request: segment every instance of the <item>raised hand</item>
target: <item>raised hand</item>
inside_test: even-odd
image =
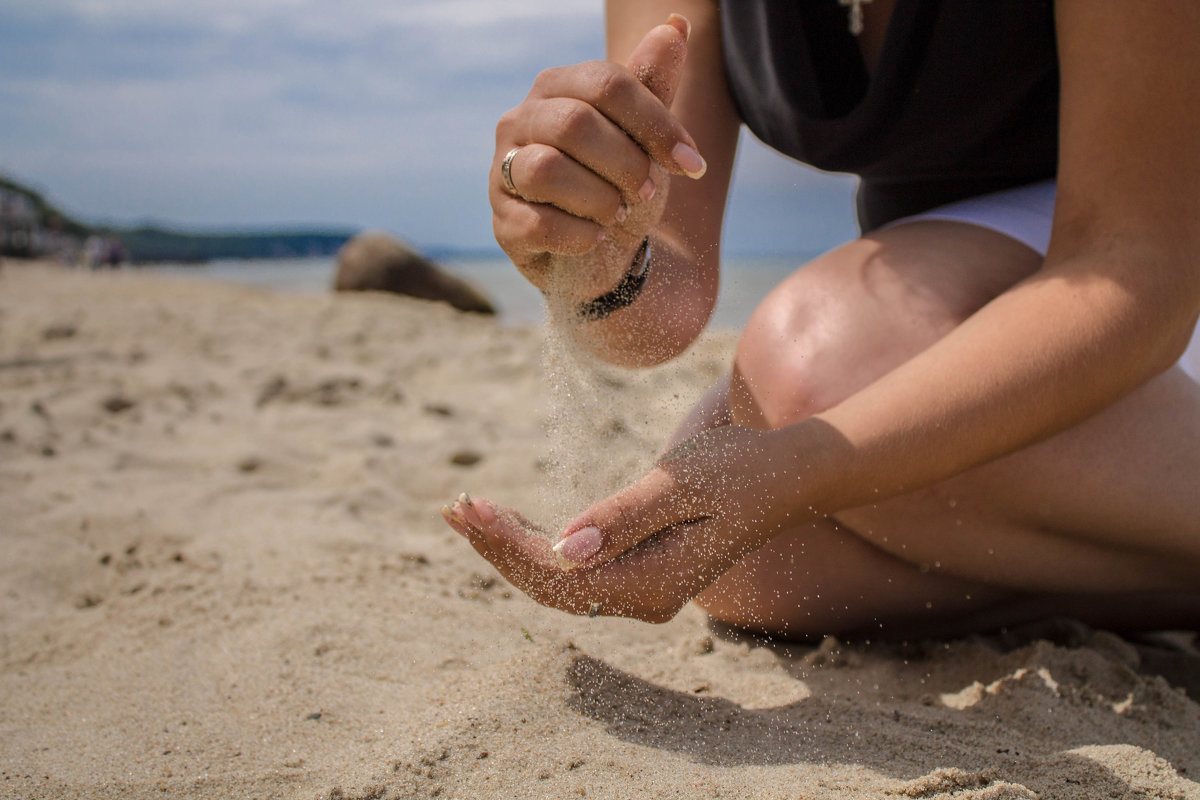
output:
[[[663,214],[671,174],[700,178],[706,167],[690,134],[669,110],[686,59],[688,22],[676,14],[666,23],[650,30],[623,65],[601,60],[548,70],[539,75],[524,102],[501,117],[496,134],[496,148],[489,186],[496,239],[525,277],[543,291],[549,290],[556,272],[568,271],[572,294],[581,301],[609,291],[623,275],[641,241]]]

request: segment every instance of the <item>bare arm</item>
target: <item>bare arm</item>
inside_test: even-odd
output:
[[[1200,8],[1192,4],[1131,4],[1115,0],[1059,0],[1057,11],[1062,87],[1059,187],[1051,248],[1043,269],[990,303],[941,342],[880,381],[817,418],[840,432],[855,453],[852,464],[829,465],[828,512],[868,501],[864,488],[892,494],[931,483],[1059,432],[1102,409],[1173,364],[1184,351],[1200,306],[1200,150],[1195,144],[1200,111]]]
[[[543,603],[583,614],[591,601],[603,601],[605,612],[665,621],[742,557],[790,526],[931,484],[1055,434],[1091,416],[1172,365],[1184,350],[1200,309],[1200,153],[1194,142],[1200,113],[1200,5],[1184,3],[1131,4],[1124,0],[1057,0],[1062,89],[1059,191],[1051,249],[1041,271],[1005,292],[923,353],[820,415],[774,431],[725,426],[704,432],[672,451],[639,482],[583,511],[563,532],[580,535],[580,569],[559,570],[544,540],[498,518],[494,508],[482,501],[476,519],[448,511],[452,523],[515,584]]]
[[[614,575],[664,551],[659,569],[677,569],[678,583],[654,598],[612,592],[644,619],[667,618],[715,576],[786,527],[929,485],[1063,431],[1101,410],[1172,365],[1185,348],[1200,309],[1200,152],[1194,143],[1200,113],[1200,7],[1190,4],[1131,5],[1121,0],[1059,0],[1058,17],[1062,94],[1059,193],[1051,248],[1042,270],[1005,292],[922,354],[821,414],[772,432],[730,426],[703,433],[674,451],[638,483],[588,509],[566,527],[565,534],[593,527],[601,531],[601,550],[585,563],[591,567],[624,552],[628,556],[611,562]],[[633,546],[668,528],[658,550]]]
[[[500,119],[490,190],[496,238],[527,278],[569,310],[617,286],[644,237],[650,235],[653,256],[646,283],[634,302],[603,319],[573,324],[574,338],[605,360],[632,365],[658,363],[679,354],[705,326],[716,298],[721,223],[739,126],[724,82],[716,5],[710,0],[671,2],[612,2],[607,13],[610,60],[545,71],[525,101]],[[688,170],[673,148],[681,143],[703,154],[708,163],[702,179]],[[662,24],[676,10],[693,17],[687,44],[679,28]],[[516,194],[505,188],[501,166],[514,147],[521,149],[509,163]]]
[[[672,180],[667,204],[661,220],[651,235],[654,264],[643,295],[637,303],[603,321],[591,323],[581,334],[590,340],[595,351],[610,362],[648,364],[669,359],[687,347],[702,330],[712,312],[718,289],[721,231],[740,124],[726,83],[720,38],[719,9],[713,0],[673,0],[664,3],[641,0],[608,0],[606,12],[607,58],[623,64],[644,32],[671,12],[680,13],[691,22],[687,62],[670,110],[694,137],[708,167],[700,181]]]

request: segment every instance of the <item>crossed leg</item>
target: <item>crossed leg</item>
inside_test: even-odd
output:
[[[1001,626],[1053,614],[1073,615],[1095,624],[1127,629],[1200,625],[1200,388],[1175,367],[1072,430],[929,488],[788,531],[735,566],[697,599],[712,616],[732,625],[793,637],[856,632],[868,635],[934,634]],[[791,276],[765,299],[743,333],[731,378],[713,389],[676,435],[678,441],[707,426],[732,423],[756,427],[780,427],[832,406],[933,344],[984,304],[1038,268],[1041,257],[1023,245],[990,230],[962,223],[921,221],[882,231],[833,251]]]

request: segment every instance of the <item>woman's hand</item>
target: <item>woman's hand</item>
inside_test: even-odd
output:
[[[706,431],[665,455],[654,469],[633,485],[589,508],[566,527],[567,536],[556,545],[521,516],[482,500],[463,498],[442,512],[445,519],[510,581],[537,602],[575,614],[596,613],[665,622],[745,555],[762,546],[787,525],[803,522],[817,515],[800,500],[798,461],[784,433],[729,426]]]
[[[667,23],[649,31],[624,65],[600,60],[541,72],[524,102],[501,117],[496,134],[496,147],[489,188],[496,239],[528,281],[546,292],[560,273],[568,270],[571,295],[580,302],[605,293],[619,282],[639,245],[662,216],[671,173],[700,178],[706,167],[690,134],[669,110],[686,55],[688,22],[674,14]],[[506,183],[504,165],[507,157],[510,186]]]

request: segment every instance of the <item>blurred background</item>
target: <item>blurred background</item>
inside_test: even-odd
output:
[[[497,257],[485,187],[497,117],[522,100],[536,74],[545,67],[603,57],[601,0],[516,0],[502,4],[480,0],[212,0],[200,4],[163,0],[4,0],[0,5],[0,179],[33,190],[69,220],[117,229],[145,227],[206,233],[279,230],[340,236],[368,228],[381,228],[444,260]],[[743,137],[724,243],[730,256],[807,256],[853,236],[853,179],[821,174],[770,153],[750,137]],[[329,256],[330,245],[309,241],[301,255]]]

